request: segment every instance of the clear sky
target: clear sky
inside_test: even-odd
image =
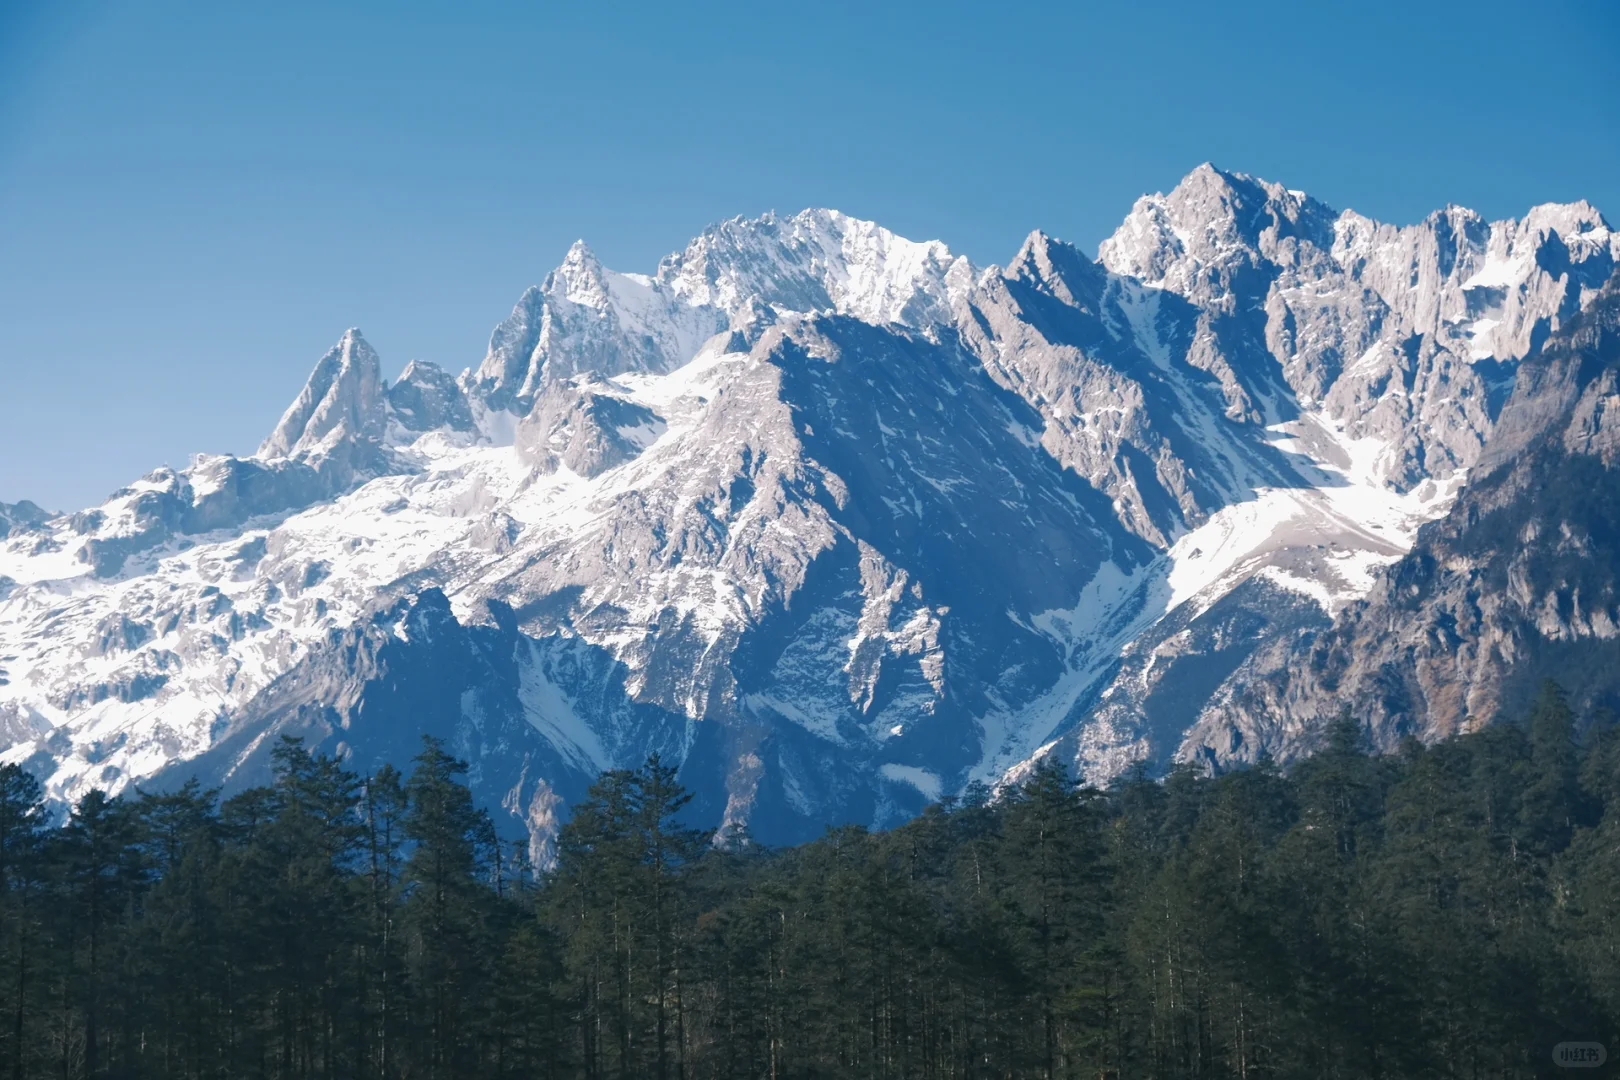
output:
[[[619,4],[197,3],[0,0],[0,499],[78,509],[161,464],[184,465],[193,452],[251,452],[297,393],[312,365],[349,325],[361,326],[393,376],[413,357],[458,371],[481,360],[491,326],[583,236],[610,267],[645,272],[715,219],[822,204],[876,220],[913,239],[941,239],[981,263],[1005,261],[1036,226],[1094,250],[1143,192],[1167,189],[1202,160],[1306,189],[1331,205],[1406,224],[1451,201],[1500,219],[1540,202],[1587,198],[1620,222],[1620,5],[1611,0],[1107,3],[865,2]]]

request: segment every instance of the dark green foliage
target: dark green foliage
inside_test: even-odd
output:
[[[1524,721],[1381,759],[1364,756],[1352,717],[1328,726],[1320,753],[1286,775],[1269,763],[1215,780],[1181,768],[1159,783],[1137,772],[1108,793],[1082,789],[1049,763],[994,800],[981,791],[885,835],[847,827],[796,850],[762,852],[735,829],[719,843],[681,822],[688,797],[662,761],[604,775],[557,838],[558,864],[539,877],[472,803],[459,761],[429,739],[408,777],[387,768],[364,779],[288,740],[276,750],[274,783],[221,803],[195,786],[118,800],[88,795],[61,829],[46,829],[38,785],[16,766],[0,766],[0,1078],[579,1078],[583,1080],[1073,1078],[1480,1078],[1549,1075],[1551,1045],[1563,1039],[1599,1040],[1620,1053],[1620,730],[1604,721],[1578,726],[1562,693],[1549,684]]]

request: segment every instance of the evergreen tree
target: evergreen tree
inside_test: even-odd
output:
[[[91,1079],[105,1074],[110,1029],[105,1025],[120,942],[114,930],[137,886],[137,867],[133,857],[134,821],[128,804],[112,800],[99,790],[91,790],[71,813],[68,823],[53,839],[56,882],[59,890],[58,940],[66,944],[60,969],[62,1012],[59,1033],[63,1073],[80,1072]]]
[[[474,807],[469,790],[457,779],[466,772],[466,764],[448,755],[439,741],[427,736],[404,791],[409,805],[403,823],[406,838],[415,846],[402,872],[402,922],[409,936],[408,952],[412,983],[417,989],[417,1029],[425,1043],[420,1053],[427,1063],[429,1077],[470,1076],[474,1066],[474,1040],[480,1017],[466,1005],[486,991],[491,945],[487,932],[489,897],[479,883],[479,845],[487,833],[487,818]]]
[[[368,1010],[372,1017],[366,1044],[373,1046],[376,1072],[385,1078],[395,1074],[394,1048],[398,989],[401,979],[396,936],[406,814],[410,806],[402,778],[395,768],[385,764],[376,775],[367,779],[362,788],[361,816],[364,823],[364,862],[368,901],[368,961],[364,966]]]
[[[44,978],[39,917],[41,888],[45,880],[41,858],[46,824],[39,783],[17,764],[0,765],[0,935],[0,1001],[4,1008],[3,1024],[0,1028],[0,1046],[6,1074],[14,1080],[22,1080],[36,1054],[30,1052],[31,1033],[28,1018],[39,1009]]]
[[[1101,943],[1104,904],[1101,818],[1093,809],[1094,794],[1076,792],[1061,764],[1044,759],[1007,804],[1004,828],[1006,898],[1021,968],[1029,975],[1028,992],[1040,1021],[1041,1037],[1030,1065],[1048,1079],[1071,1072],[1071,1062],[1106,1068],[1102,1037],[1108,1020],[1080,1006],[1100,988],[1097,951]]]
[[[1549,680],[1544,685],[1530,713],[1528,724],[1531,755],[1528,782],[1522,784],[1520,817],[1522,842],[1538,855],[1553,855],[1567,846],[1584,809],[1578,778],[1578,762],[1574,735],[1575,719],[1562,689]]]
[[[47,826],[38,784],[17,766],[0,766],[0,1068],[14,1080],[269,1078],[858,1078],[872,1080],[983,1080],[1023,1076],[1171,1080],[1538,1076],[1558,1039],[1620,1040],[1620,734],[1600,721],[1577,746],[1574,719],[1554,687],[1519,725],[1504,725],[1379,759],[1365,755],[1351,715],[1326,726],[1323,750],[1286,774],[1270,763],[1218,777],[1180,766],[1159,782],[1140,768],[1107,793],[1078,789],[1056,764],[1042,763],[1018,788],[939,805],[890,833],[844,826],[801,848],[771,852],[737,834],[718,846],[684,820],[690,804],[674,769],[659,760],[603,775],[560,833],[557,867],[533,873],[520,838],[498,836],[463,784],[465,765],[428,739],[408,778],[386,767],[364,780],[290,739],[275,748],[272,782],[219,801],[196,784],[115,799],[89,792],[58,829]]]

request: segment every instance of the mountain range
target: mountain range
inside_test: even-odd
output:
[[[636,766],[654,752],[679,764],[698,820],[786,844],[844,822],[890,826],[977,782],[994,787],[1054,754],[1091,783],[1185,759],[1215,768],[1309,754],[1332,718],[1350,707],[1377,748],[1469,730],[1512,711],[1543,675],[1561,677],[1585,710],[1616,705],[1620,679],[1617,331],[1619,236],[1589,204],[1549,204],[1494,224],[1458,206],[1401,228],[1331,209],[1300,191],[1202,165],[1169,193],[1141,198],[1095,257],[1038,231],[1000,268],[826,209],[720,223],[646,275],[608,271],[582,242],[494,330],[483,360],[457,375],[415,360],[392,381],[358,329],[343,334],[254,456],[201,456],[185,469],[159,469],[77,514],[0,503],[0,761],[24,762],[60,806],[90,791],[198,779],[229,790],[264,780],[277,738],[292,734],[364,771],[410,758],[427,732],[468,761],[474,793],[545,862],[559,824],[601,770]]]

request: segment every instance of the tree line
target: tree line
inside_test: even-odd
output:
[[[1158,782],[1139,772],[1106,792],[1079,787],[1050,763],[995,799],[978,789],[886,834],[844,827],[797,849],[765,851],[742,835],[715,837],[684,822],[686,796],[666,763],[604,774],[558,837],[556,866],[538,874],[475,806],[461,778],[466,767],[429,739],[407,776],[388,768],[364,778],[288,739],[276,750],[273,783],[222,800],[195,785],[113,799],[92,791],[61,824],[49,822],[38,784],[18,766],[0,767],[0,1078],[658,1078],[1048,1078],[1521,1077],[1550,1074],[1552,1044],[1572,1038],[1620,1044],[1620,734],[1600,724],[1579,744],[1564,697],[1549,686],[1526,720],[1378,758],[1362,753],[1352,717],[1333,725],[1325,749],[1286,774],[1269,764],[1213,778],[1182,767]]]

